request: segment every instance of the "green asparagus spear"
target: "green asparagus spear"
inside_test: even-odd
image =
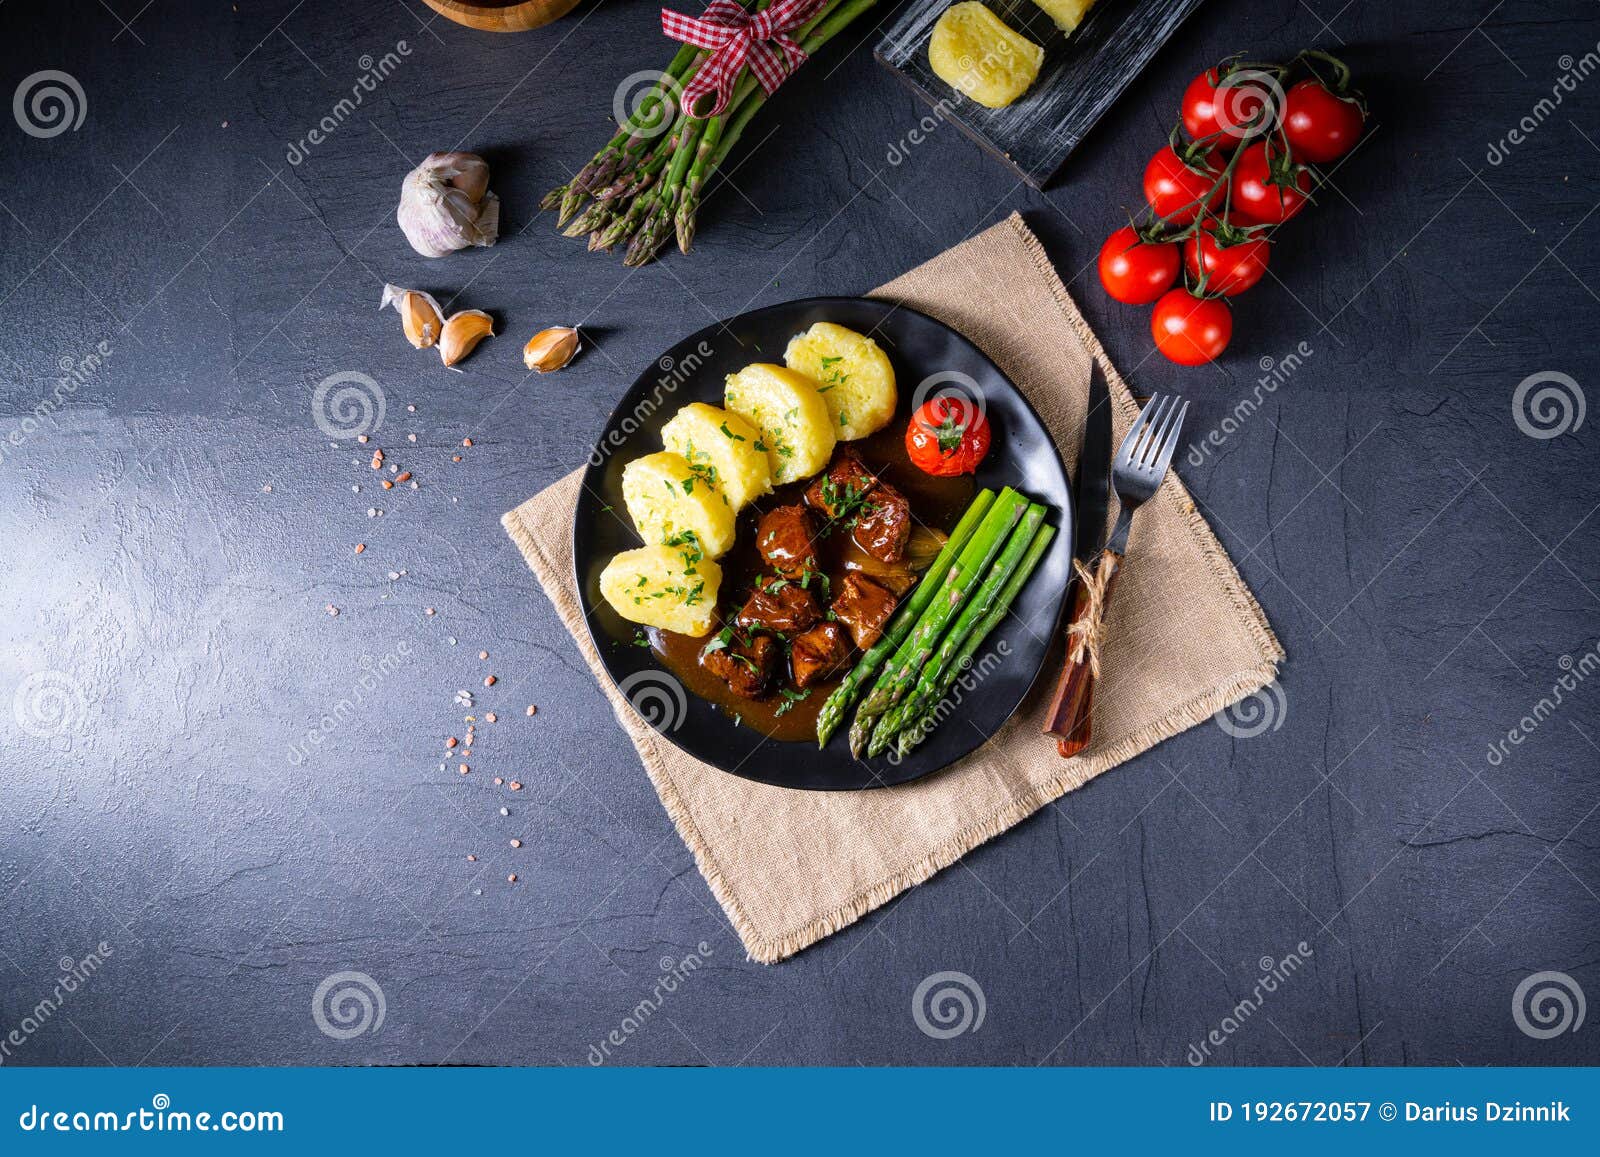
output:
[[[885,668],[874,687],[860,707],[850,729],[851,752],[859,757],[868,741],[877,719],[904,696],[917,670],[932,653],[946,625],[979,582],[985,569],[1002,547],[1008,534],[1030,503],[1009,487],[1002,490],[982,523],[949,571],[933,598]]]
[[[1055,527],[1045,524],[1038,528],[1027,551],[998,593],[991,608],[976,625],[950,661],[938,669],[934,685],[934,694],[916,720],[899,732],[896,738],[898,754],[904,756],[921,743],[956,705],[946,705],[946,698],[958,678],[970,668],[973,657],[994,629],[1003,620],[1015,598],[1044,557],[1056,532]]]
[[[900,730],[919,717],[932,702],[939,674],[959,651],[974,628],[991,610],[999,593],[1030,546],[1046,512],[1044,505],[1031,504],[1007,539],[1000,554],[984,575],[976,592],[965,602],[955,620],[940,640],[936,651],[927,662],[908,672],[912,687],[898,702],[879,719],[868,747],[869,756],[881,754]]]
[[[976,494],[932,564],[927,568],[921,581],[891,619],[882,636],[864,654],[821,708],[817,723],[818,746],[823,747],[841,722],[845,713],[894,652],[920,616],[950,567],[978,527],[994,501],[994,493],[985,488]]]

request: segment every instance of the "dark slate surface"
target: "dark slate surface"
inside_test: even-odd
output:
[[[615,81],[666,59],[651,3],[608,0],[537,33],[499,38],[462,31],[406,3],[73,5],[11,0],[0,9],[0,96],[46,68],[71,74],[87,100],[81,127],[38,139],[6,119],[0,197],[0,426],[9,436],[0,465],[0,719],[0,1022],[8,1063],[583,1062],[614,1029],[613,1063],[1184,1063],[1189,1052],[1302,940],[1315,954],[1215,1051],[1221,1061],[1253,1064],[1595,1062],[1600,1032],[1526,1036],[1511,1013],[1519,982],[1547,969],[1600,996],[1600,819],[1595,819],[1600,688],[1593,676],[1600,583],[1596,417],[1543,439],[1513,421],[1513,392],[1530,374],[1563,372],[1595,400],[1600,79],[1574,80],[1558,106],[1538,108],[1600,36],[1591,4],[1210,0],[1091,136],[1053,192],[1034,194],[947,125],[906,146],[926,108],[872,61],[865,28],[781,92],[704,213],[698,252],[634,273],[557,235],[534,202],[602,140]],[[567,637],[497,525],[499,513],[576,465],[611,403],[658,350],[710,319],[791,296],[863,291],[1016,209],[1042,234],[1114,359],[1142,390],[1184,389],[1198,439],[1303,341],[1303,365],[1203,461],[1180,467],[1290,651],[1272,727],[1251,739],[1203,725],[1064,799],[889,907],[778,968],[747,963]],[[1308,42],[1343,47],[1373,96],[1377,125],[1322,207],[1284,236],[1271,282],[1239,303],[1236,343],[1217,368],[1180,372],[1151,354],[1145,312],[1109,304],[1083,269],[1124,213],[1190,74],[1232,50],[1283,55]],[[410,253],[391,218],[400,175],[424,152],[462,143],[492,159],[509,235],[499,246],[430,264]],[[384,280],[416,284],[494,311],[505,331],[455,375],[410,349],[376,304]],[[380,441],[422,486],[384,494],[348,439],[334,449],[312,420],[314,386],[341,370],[370,374],[388,400]],[[318,984],[341,970],[367,973],[384,992],[385,1021],[345,1041],[321,1033],[310,1011]],[[939,1040],[918,1031],[912,993],[936,971],[964,972],[985,996],[982,1029]],[[538,326],[582,322],[599,340],[562,376],[525,377],[515,350]],[[468,777],[438,770],[441,737],[461,730],[456,688],[498,712]],[[401,39],[411,55],[297,165],[285,155]],[[621,1026],[688,952],[704,963],[631,1035]],[[111,954],[40,1023],[63,961],[79,962],[104,942]],[[59,376],[104,341],[111,354],[54,402]],[[1496,165],[1485,152],[1525,117],[1533,130]],[[1572,661],[1575,687],[1552,712],[1537,707]],[[305,759],[291,749],[336,710],[342,716]],[[1502,757],[1488,751],[1527,715],[1532,728]]]

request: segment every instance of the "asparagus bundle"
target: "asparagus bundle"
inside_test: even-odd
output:
[[[964,642],[947,663],[931,666],[926,674],[932,675],[932,693],[919,713],[897,734],[897,752],[903,757],[919,745],[942,719],[941,704],[960,674],[968,669],[974,654],[1008,612],[1015,597],[1045,555],[1056,529],[1046,524],[1038,527],[1026,552],[1004,582],[987,613],[976,623]]]
[[[654,87],[646,92],[613,137],[567,183],[547,193],[540,208],[558,210],[558,225],[568,237],[588,236],[588,248],[608,251],[626,242],[624,266],[647,264],[673,234],[684,254],[692,248],[697,214],[709,177],[722,164],[768,96],[748,70],[739,76],[721,113],[700,119],[686,115],[676,99],[710,55],[687,43],[680,48]],[[816,16],[790,33],[808,55],[818,50],[874,4],[877,0],[826,0]],[[755,0],[751,10],[763,10],[771,0]]]
[[[851,752],[859,757],[867,746],[879,717],[900,701],[933,652],[947,624],[982,579],[988,567],[1000,551],[1009,533],[1031,504],[1009,486],[1000,493],[945,578],[859,708],[849,731]]]
[[[993,565],[983,576],[981,584],[973,596],[965,601],[954,623],[942,637],[932,658],[910,669],[905,680],[911,687],[878,721],[867,748],[870,757],[881,754],[900,731],[923,714],[936,700],[935,690],[938,676],[950,663],[978,624],[992,609],[998,595],[1031,545],[1045,515],[1045,508],[1037,503],[1028,506]]]
[[[879,639],[862,657],[821,708],[817,722],[818,746],[825,746],[852,704],[908,635],[946,577],[949,569],[987,514],[994,499],[994,492],[984,489],[976,495],[909,599],[895,613]]]

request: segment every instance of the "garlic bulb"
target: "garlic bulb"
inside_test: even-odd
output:
[[[498,238],[499,199],[487,189],[489,171],[486,162],[474,153],[432,153],[405,178],[397,211],[397,221],[414,249],[425,257],[440,257],[469,246],[491,246]]]

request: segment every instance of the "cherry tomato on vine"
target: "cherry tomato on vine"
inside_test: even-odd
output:
[[[1191,278],[1198,285],[1204,272],[1204,289],[1208,293],[1231,297],[1240,294],[1254,285],[1264,276],[1268,266],[1271,242],[1231,222],[1223,223],[1213,220],[1205,223],[1202,230],[1184,242],[1184,262]]]
[[[985,413],[975,402],[956,394],[935,397],[923,403],[908,423],[905,442],[910,461],[927,474],[943,477],[974,473],[989,450],[992,435]]]
[[[1198,366],[1212,361],[1226,349],[1232,334],[1232,318],[1230,308],[1220,299],[1196,297],[1186,288],[1176,288],[1169,291],[1156,303],[1151,320],[1152,335],[1158,350],[1172,362],[1187,366]]]
[[[1304,79],[1292,86],[1284,99],[1283,128],[1294,156],[1304,161],[1322,164],[1331,162],[1351,151],[1363,130],[1365,115],[1360,103],[1354,98],[1337,94],[1317,79]]]
[[[1171,224],[1186,224],[1194,221],[1201,211],[1203,199],[1205,209],[1214,208],[1223,194],[1223,188],[1216,184],[1219,173],[1206,163],[1203,169],[1190,164],[1169,144],[1153,155],[1146,167],[1143,177],[1143,193],[1156,216]]]
[[[1233,174],[1232,208],[1242,217],[1252,222],[1266,224],[1280,224],[1296,215],[1303,207],[1312,189],[1311,179],[1306,170],[1286,153],[1269,151],[1269,142],[1261,141],[1247,146],[1239,158]]]
[[[1180,111],[1185,130],[1194,141],[1206,139],[1208,144],[1223,152],[1230,152],[1251,134],[1250,128],[1268,106],[1271,98],[1264,86],[1247,80],[1226,84],[1229,71],[1225,66],[1204,70],[1189,83],[1182,97]]]
[[[1129,304],[1147,304],[1153,302],[1175,282],[1181,266],[1179,247],[1176,243],[1146,240],[1132,226],[1124,226],[1111,234],[1101,248],[1098,259],[1098,275],[1107,294],[1117,301]]]

